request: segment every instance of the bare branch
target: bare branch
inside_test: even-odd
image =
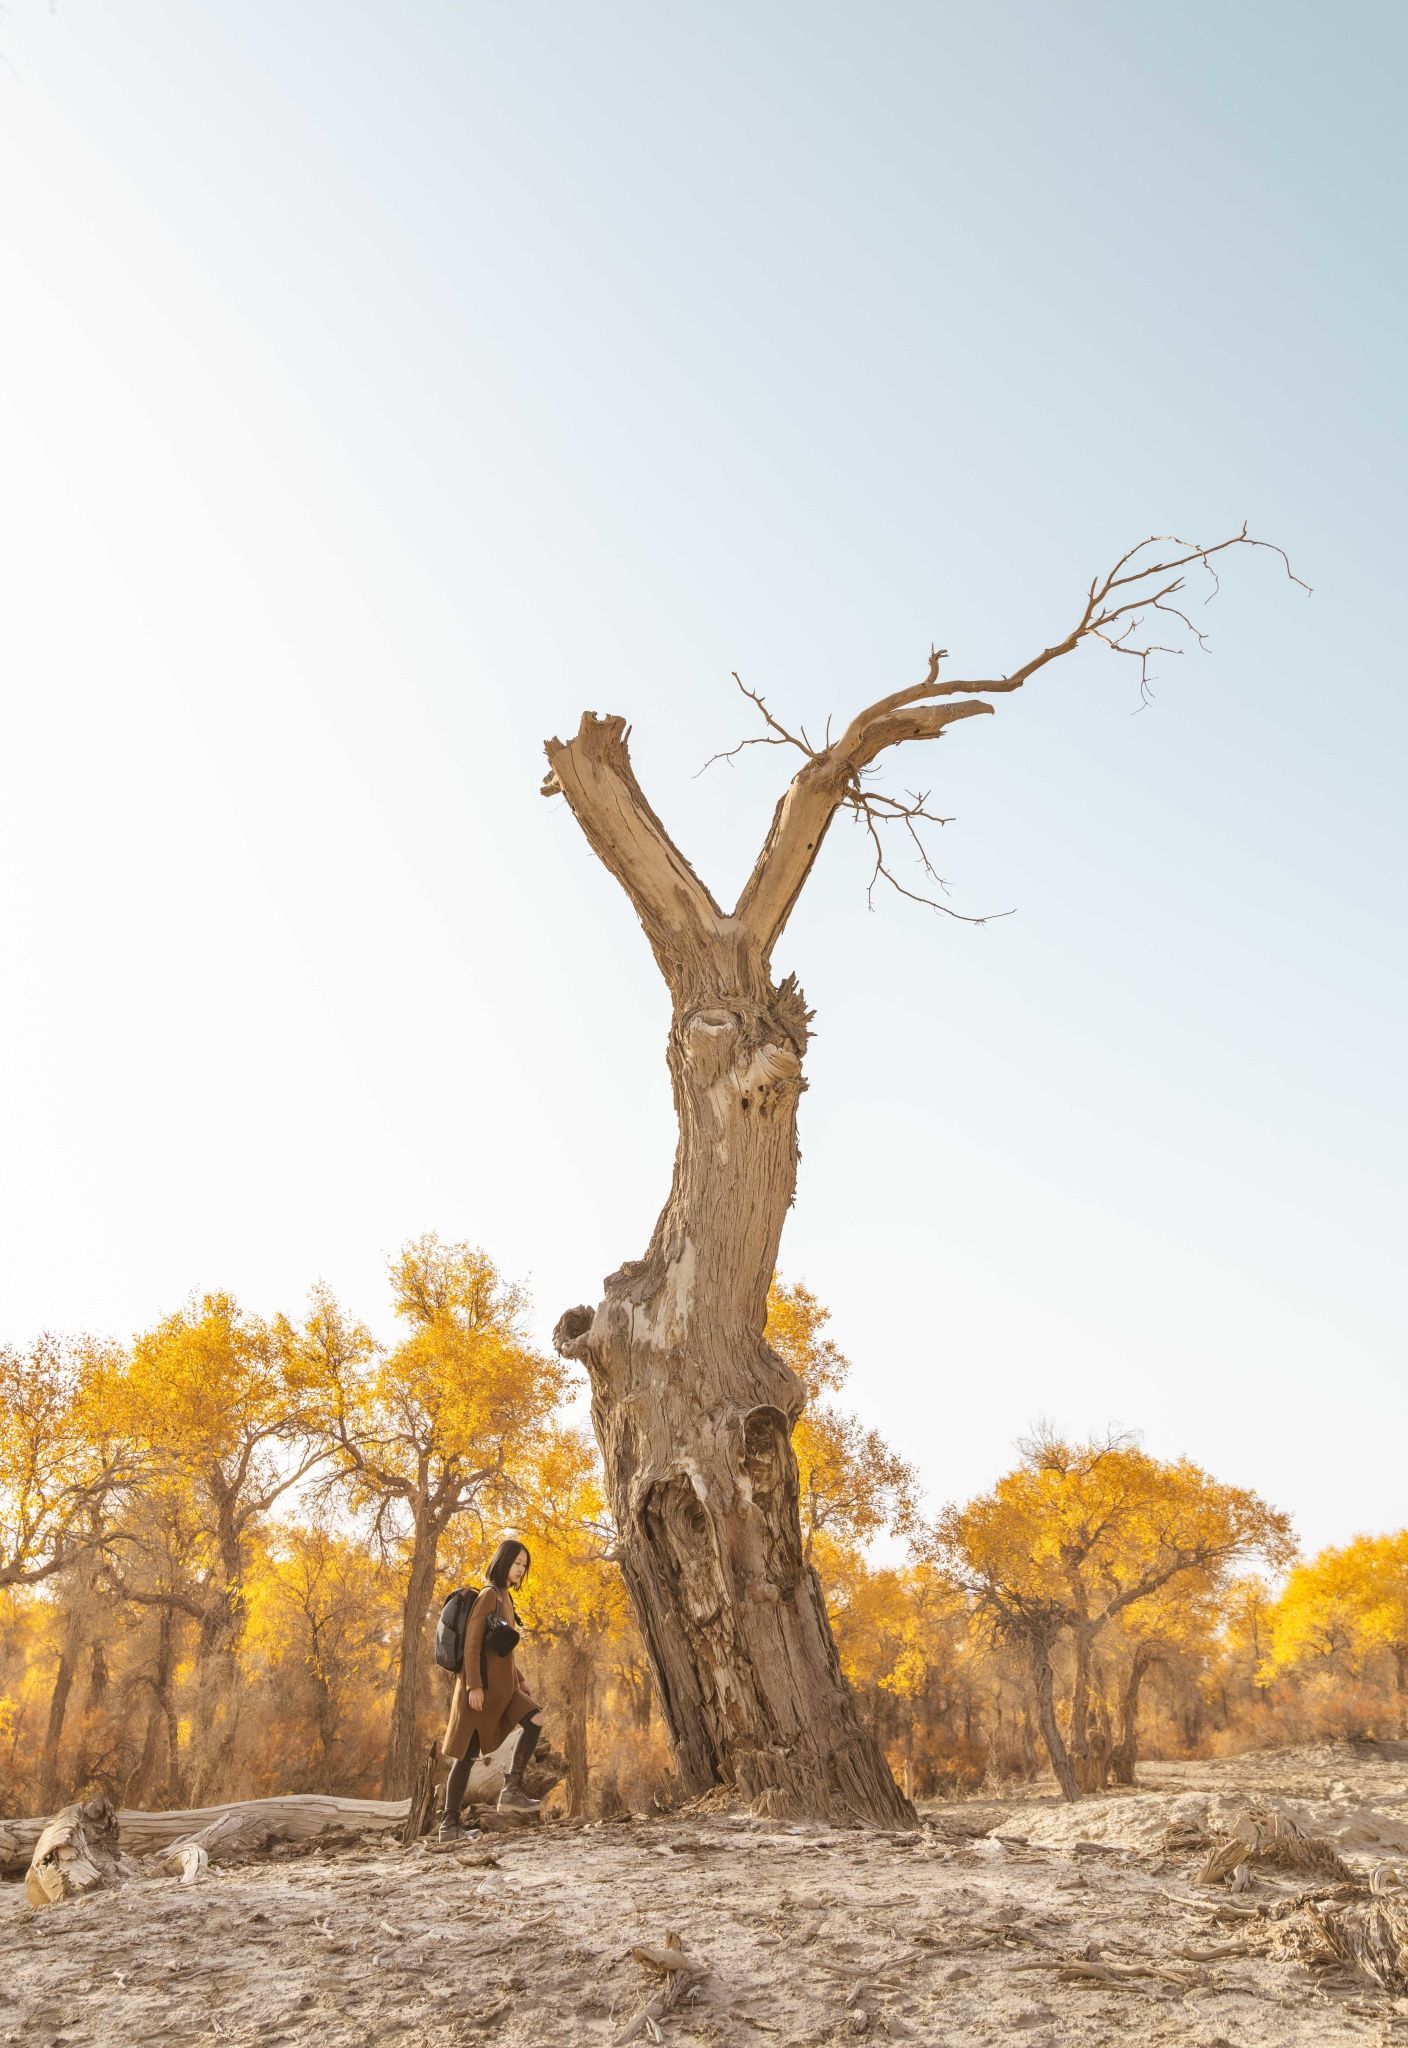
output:
[[[629,761],[627,721],[617,716],[601,718],[587,712],[574,739],[565,743],[555,738],[545,744],[551,769],[542,786],[543,795],[563,794],[594,851],[626,890],[668,980],[682,946],[701,936],[714,936],[723,922],[723,913],[687,859],[676,847],[640,789]]]
[[[809,757],[814,757],[815,751],[805,739],[805,732],[800,739],[784,727],[771,714],[763,697],[743,684],[737,672],[732,671],[733,678],[741,692],[758,708],[770,730],[768,733],[744,739],[733,748],[711,756],[697,773],[696,779],[718,760],[732,761],[744,750],[753,746],[792,746]]]
[[[1010,911],[980,915],[966,915],[933,898],[908,889],[898,880],[884,860],[882,843],[877,829],[877,822],[866,806],[860,806],[855,813],[865,824],[874,848],[875,862],[866,893],[868,909],[874,910],[874,893],[877,883],[883,880],[905,898],[962,922],[983,925],[995,917],[1011,915]],[[942,890],[948,886],[935,873],[917,835],[913,835],[925,871]]]
[[[1311,587],[1294,574],[1284,548],[1250,537],[1245,522],[1238,532],[1208,545],[1172,536],[1150,536],[1125,552],[1105,575],[1092,578],[1080,617],[1067,633],[1004,676],[977,680],[945,678],[940,671],[946,652],[932,647],[923,680],[878,699],[855,715],[837,740],[818,751],[786,731],[758,701],[773,731],[808,755],[776,810],[769,834],[735,911],[767,958],[782,932],[836,809],[845,805],[864,818],[877,854],[867,900],[881,878],[915,901],[956,916],[947,906],[903,888],[885,862],[876,826],[887,819],[905,824],[927,873],[933,870],[914,826],[926,812],[861,788],[861,776],[884,751],[911,740],[937,738],[955,716],[992,711],[982,697],[1013,693],[1040,670],[1092,640],[1139,663],[1141,703],[1151,701],[1150,660],[1160,653],[1179,655],[1183,650],[1155,640],[1142,630],[1154,612],[1176,621],[1202,649],[1208,637],[1176,600],[1185,587],[1184,569],[1201,565],[1213,583],[1206,603],[1221,589],[1213,558],[1239,547],[1263,549],[1278,555],[1289,579],[1308,592]],[[941,700],[958,697],[971,701],[947,706]]]

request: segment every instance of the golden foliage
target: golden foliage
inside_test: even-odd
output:
[[[579,1810],[648,1802],[669,1769],[594,1446],[564,1410],[568,1375],[530,1341],[525,1298],[483,1251],[427,1236],[405,1245],[389,1267],[397,1336],[384,1343],[320,1287],[302,1318],[254,1315],[225,1293],[195,1298],[124,1348],[52,1339],[0,1354],[0,1795],[13,1810],[88,1785],[149,1800],[313,1787],[375,1791],[394,1708],[418,1743],[435,1730],[443,1706],[427,1661],[436,1594],[481,1580],[488,1551],[509,1528],[531,1547],[523,1663],[569,1756],[569,1793]],[[1093,1755],[1128,1706],[1147,1740],[1172,1749],[1402,1726],[1408,1718],[1408,1532],[1356,1540],[1294,1567],[1277,1594],[1267,1580],[1292,1562],[1289,1524],[1255,1494],[1121,1440],[1077,1444],[1046,1433],[982,1496],[921,1528],[915,1469],[842,1404],[851,1374],[815,1293],[778,1281],[770,1292],[767,1338],[803,1383],[808,1402],[794,1430],[805,1550],[822,1583],[843,1669],[871,1726],[915,1794],[1037,1769],[1031,1640],[1042,1639],[1059,1723]],[[877,1562],[875,1539],[900,1536],[910,1554]]]
[[[939,1546],[968,1580],[983,1607],[1003,1626],[1020,1628],[1082,1624],[1097,1626],[1182,1579],[1221,1583],[1235,1564],[1255,1555],[1280,1566],[1294,1553],[1289,1519],[1248,1490],[1221,1484],[1188,1459],[1159,1461],[1124,1439],[1073,1444],[1047,1434],[1025,1447],[1021,1463],[988,1494],[940,1518]]]
[[[884,1531],[907,1535],[917,1523],[916,1476],[912,1466],[889,1447],[879,1432],[821,1399],[842,1389],[850,1373],[850,1363],[823,1331],[830,1312],[801,1284],[788,1286],[775,1279],[769,1291],[766,1338],[806,1388],[807,1402],[791,1436],[799,1473],[799,1499],[805,1555],[813,1561],[818,1537],[824,1534],[842,1544],[866,1544]]]

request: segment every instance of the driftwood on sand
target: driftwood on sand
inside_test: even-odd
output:
[[[1252,1804],[1235,1818],[1230,1834],[1212,1849],[1195,1880],[1202,1884],[1242,1888],[1256,1867],[1272,1868],[1293,1873],[1321,1875],[1342,1882],[1352,1881],[1355,1874],[1329,1841],[1307,1833],[1289,1814],[1277,1806]]]
[[[25,1878],[26,1894],[33,1905],[39,1906],[75,1897],[109,1883],[125,1874],[124,1864],[131,1862],[120,1851],[116,1816],[108,1801],[100,1796],[84,1804],[68,1806],[42,1825]]]
[[[305,1840],[333,1828],[368,1829],[399,1826],[405,1820],[408,1803],[338,1798],[319,1794],[301,1794],[198,1809],[162,1811],[114,1810],[103,1800],[115,1832],[114,1847],[131,1857],[147,1857],[199,1834],[231,1814],[263,1821],[277,1840]],[[56,1816],[0,1820],[0,1872],[15,1876],[30,1867],[41,1838],[67,1815],[87,1809],[66,1808]]]
[[[210,1864],[260,1855],[278,1843],[304,1842],[331,1831],[396,1830],[407,1845],[428,1827],[435,1811],[436,1779],[445,1768],[432,1749],[413,1800],[387,1801],[351,1799],[311,1793],[245,1801],[207,1808],[153,1812],[114,1809],[104,1796],[68,1806],[52,1817],[0,1820],[0,1873],[25,1875],[27,1894],[35,1905],[54,1903],[132,1876],[166,1874],[194,1883]],[[503,1750],[473,1766],[467,1801],[487,1818],[506,1778],[507,1761]],[[524,1780],[535,1797],[544,1797],[561,1778],[560,1759],[545,1744],[534,1759]]]

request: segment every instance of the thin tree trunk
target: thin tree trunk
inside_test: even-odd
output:
[[[1036,1776],[1038,1764],[1030,1704],[1024,1700],[1022,1707],[1021,1726],[1021,1747],[1022,1759],[1026,1777],[1030,1780]]]
[[[327,1675],[316,1666],[311,1673],[314,1696],[314,1711],[321,1753],[320,1776],[322,1782],[319,1789],[331,1790],[337,1778],[334,1759],[338,1730],[338,1712]]]
[[[156,1760],[158,1739],[163,1725],[163,1713],[159,1701],[153,1701],[148,1711],[142,1749],[136,1767],[126,1782],[123,1798],[126,1805],[139,1805],[146,1794]]]
[[[172,1688],[176,1643],[176,1616],[174,1610],[168,1607],[160,1610],[156,1668],[152,1681],[159,1724],[164,1727],[167,1739],[166,1800],[176,1805],[184,1798],[185,1790],[179,1752],[179,1725]],[[155,1737],[151,1761],[155,1762]]]
[[[199,1800],[228,1791],[227,1779],[234,1749],[240,1712],[240,1676],[236,1652],[243,1607],[227,1594],[220,1594],[200,1625],[197,1639],[191,1721],[191,1783],[193,1793]]]
[[[92,1599],[97,1573],[97,1552],[86,1552],[71,1575],[60,1581],[60,1605],[64,1620],[64,1635],[49,1706],[41,1772],[40,1799],[45,1811],[53,1811],[57,1803],[60,1748],[69,1700],[81,1657],[85,1632],[91,1621]]]
[[[1078,1621],[1073,1628],[1074,1669],[1069,1714],[1068,1750],[1072,1767],[1082,1792],[1094,1789],[1089,1732],[1091,1638],[1085,1625]]]
[[[433,1597],[438,1539],[434,1524],[423,1516],[417,1518],[413,1537],[411,1566],[403,1608],[395,1690],[382,1777],[382,1797],[395,1800],[409,1795],[416,1771],[417,1731],[423,1682],[426,1623]]]
[[[1408,1645],[1393,1644],[1392,1651],[1395,1662],[1395,1676],[1398,1713],[1398,1732],[1400,1737],[1408,1736]]]
[[[1115,1783],[1131,1787],[1135,1782],[1138,1707],[1143,1677],[1156,1658],[1156,1651],[1153,1645],[1141,1641],[1135,1647],[1128,1676],[1120,1700],[1120,1734],[1109,1759]]]
[[[1054,1703],[1054,1683],[1049,1643],[1039,1639],[1031,1645],[1031,1661],[1037,1720],[1054,1772],[1063,1795],[1068,1801],[1076,1802],[1082,1794],[1070,1756],[1058,1725]]]
[[[75,1675],[78,1652],[76,1617],[70,1614],[50,1699],[40,1777],[39,1802],[44,1812],[51,1813],[57,1806],[59,1752],[68,1701]]]
[[[566,1772],[567,1811],[570,1818],[580,1818],[587,1810],[589,1774],[588,1728],[593,1676],[593,1662],[590,1650],[585,1644],[574,1642],[568,1645],[565,1661],[567,1682],[564,1745]]]
[[[125,1787],[124,1800],[128,1806],[139,1806],[150,1791],[155,1771],[158,1747],[163,1730],[175,1731],[174,1705],[169,1694],[174,1655],[175,1613],[170,1607],[158,1608],[158,1629],[155,1667],[153,1672],[139,1674],[131,1683],[130,1689],[135,1692],[138,1686],[149,1688],[152,1695],[140,1758]],[[169,1802],[179,1797],[175,1781],[174,1749],[172,1745],[168,1766],[166,1795]],[[169,1743],[174,1746],[174,1734],[170,1734]]]
[[[110,1683],[110,1671],[107,1663],[105,1646],[101,1638],[93,1641],[90,1657],[89,1679],[84,1707],[91,1708],[101,1705],[106,1697]]]

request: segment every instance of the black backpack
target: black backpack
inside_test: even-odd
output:
[[[436,1664],[451,1672],[459,1673],[463,1663],[466,1630],[470,1613],[478,1596],[478,1588],[468,1587],[454,1590],[443,1604],[436,1629],[434,1655]]]

